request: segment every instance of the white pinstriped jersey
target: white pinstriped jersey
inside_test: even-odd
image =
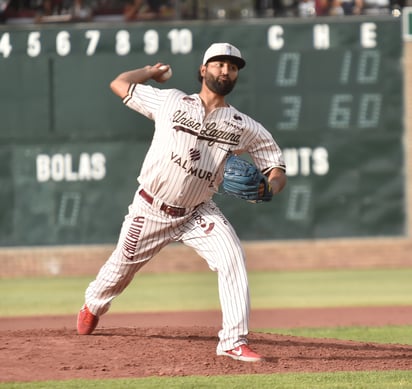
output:
[[[223,177],[223,169],[225,160],[229,152],[248,152],[258,167],[265,173],[275,167],[286,169],[282,152],[270,133],[259,123],[231,106],[215,109],[206,116],[203,104],[198,94],[188,95],[177,89],[159,89],[145,84],[131,84],[127,96],[122,100],[128,107],[155,121],[155,131],[152,143],[144,161],[138,180],[145,190],[155,197],[160,199],[169,205],[188,208],[209,200],[217,191]]]

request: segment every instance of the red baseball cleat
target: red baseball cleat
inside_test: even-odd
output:
[[[99,317],[91,313],[86,305],[84,305],[79,312],[77,319],[77,331],[79,335],[88,335],[92,333],[96,327],[98,323],[99,319]]]
[[[218,356],[227,356],[232,358],[233,359],[248,362],[253,362],[262,361],[264,358],[250,349],[248,345],[244,344],[243,344],[238,347],[231,350],[225,351],[218,348],[216,352]]]

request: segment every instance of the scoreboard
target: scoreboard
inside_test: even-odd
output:
[[[273,19],[221,22],[150,22],[146,23],[7,26],[0,26],[0,201],[0,246],[115,243],[124,215],[136,189],[136,178],[153,133],[153,124],[145,118],[126,108],[109,89],[110,81],[120,72],[158,62],[170,63],[174,75],[164,87],[178,88],[190,93],[198,92],[197,72],[205,49],[213,42],[230,42],[239,48],[247,63],[233,92],[228,97],[229,103],[262,123],[272,134],[284,151],[289,179],[287,188],[270,203],[253,205],[217,194],[215,200],[235,227],[242,239],[255,240],[326,238],[330,237],[395,236],[405,234],[404,116],[401,20],[390,17],[347,18]]]

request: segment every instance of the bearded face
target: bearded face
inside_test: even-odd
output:
[[[221,75],[215,76],[210,72],[206,70],[204,78],[206,86],[213,92],[219,95],[224,96],[228,95],[233,89],[236,83],[237,79],[231,80],[228,75]]]

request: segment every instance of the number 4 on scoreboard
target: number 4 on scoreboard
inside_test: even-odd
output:
[[[7,32],[3,34],[0,39],[0,54],[5,58],[9,57],[10,54],[12,50],[12,46],[10,42],[10,34]]]

